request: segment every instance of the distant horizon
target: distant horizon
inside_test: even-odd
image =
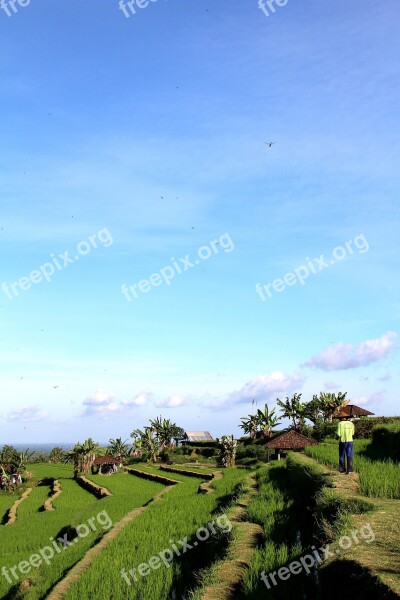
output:
[[[76,444],[84,441],[90,437],[93,439],[96,437],[91,434],[81,436],[81,440],[77,442],[0,442],[0,448],[5,445],[10,445],[16,447],[23,447],[24,449],[36,446],[36,447],[47,446],[69,446],[73,447]],[[375,414],[366,418],[372,420],[376,418],[399,418],[400,414],[389,414]],[[281,420],[287,422],[287,426],[281,423],[277,428],[273,428],[274,431],[286,430],[290,425],[289,419],[283,419]],[[214,441],[228,432],[223,432],[217,436],[210,432]],[[132,438],[129,436],[121,436],[123,440],[127,440],[128,443],[132,443]],[[109,441],[103,442],[98,442],[100,447],[109,446]],[[250,437],[244,435],[241,431],[239,434],[234,436],[237,440],[242,437]],[[210,428],[198,429],[196,431],[210,431]],[[187,431],[195,431],[189,429],[184,429]],[[360,419],[354,418],[351,420],[358,420]],[[310,421],[308,424],[313,425]],[[110,438],[114,436],[110,436]]]

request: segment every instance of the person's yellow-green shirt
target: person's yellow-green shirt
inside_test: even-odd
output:
[[[351,442],[353,441],[354,431],[355,431],[354,424],[350,421],[340,421],[338,427],[337,431],[337,435],[339,438],[340,442]]]

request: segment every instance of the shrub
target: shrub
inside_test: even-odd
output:
[[[363,439],[370,439],[372,436],[375,423],[367,417],[354,421],[355,431],[355,437]]]
[[[382,458],[390,458],[395,461],[400,461],[400,427],[397,423],[392,425],[388,425],[375,428],[372,434],[372,443],[371,448],[372,452]]]
[[[318,420],[315,425],[311,434],[312,438],[319,442],[324,440],[327,437],[334,437],[336,433],[337,427],[337,423],[333,422],[332,423],[328,422],[323,422],[322,420]]]

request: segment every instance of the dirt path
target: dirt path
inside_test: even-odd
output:
[[[262,526],[245,521],[246,509],[251,500],[257,493],[257,486],[254,477],[250,476],[247,480],[247,491],[228,515],[230,520],[234,524],[235,532],[235,537],[229,548],[229,557],[218,564],[213,574],[216,582],[205,588],[200,600],[229,600],[233,599],[241,584],[246,572],[250,565],[253,552],[261,538],[263,533]]]
[[[62,599],[74,583],[78,581],[82,573],[86,571],[94,560],[119,534],[129,523],[135,519],[147,509],[147,506],[136,508],[122,518],[110,531],[106,533],[96,545],[91,548],[79,562],[75,564],[63,579],[58,583],[54,587],[47,597],[47,600],[58,600]],[[170,486],[162,490],[155,496],[150,504],[158,501],[169,491],[174,488]]]
[[[10,509],[8,513],[7,520],[5,524],[6,525],[11,525],[15,523],[17,518],[17,510],[19,506],[29,495],[32,492],[33,488],[27,488],[25,492],[22,495],[13,505]]]
[[[54,511],[53,502],[58,498],[61,493],[61,486],[59,481],[58,480],[54,480],[52,487],[52,493],[51,497],[47,499],[43,507],[45,512],[46,511]]]
[[[370,527],[376,539],[367,544],[360,536],[360,543],[355,543],[346,551],[339,550],[340,558],[355,561],[368,570],[392,590],[400,596],[400,500],[379,499],[366,497],[359,494],[358,474],[342,475],[324,465],[323,468],[332,480],[337,493],[344,498],[354,498],[366,500],[375,506],[375,511],[352,516],[353,530],[362,531],[361,527]],[[320,465],[317,461],[309,457],[304,457],[310,462]]]
[[[221,471],[215,471],[214,474],[214,478],[211,480],[203,483],[199,485],[198,493],[208,494],[210,493],[214,493],[214,489],[212,486],[212,482],[215,481],[222,479],[223,475]]]

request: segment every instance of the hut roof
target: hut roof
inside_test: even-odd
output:
[[[350,405],[350,404],[343,407],[341,408],[339,412],[338,412],[332,417],[335,418],[341,418],[342,416],[353,417],[358,417],[365,416],[374,415],[374,413],[362,408],[355,405]]]
[[[276,449],[290,449],[294,450],[299,449],[304,449],[305,446],[311,445],[315,445],[317,443],[315,441],[299,433],[293,429],[280,433],[265,444],[265,448]]]
[[[201,441],[211,441],[214,439],[208,431],[195,431],[193,432],[185,432],[186,434],[186,439],[189,441],[194,441],[192,442]]]
[[[101,456],[96,459],[95,460],[93,464],[95,465],[112,464],[119,464],[121,463],[121,459],[117,459],[108,455],[104,456]]]

